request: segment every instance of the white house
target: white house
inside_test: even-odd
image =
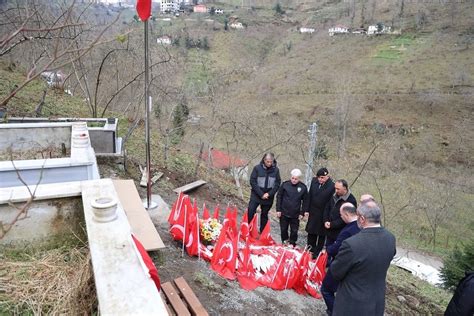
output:
[[[222,9],[217,8],[216,10],[215,8],[215,14],[224,14],[224,10]]]
[[[333,36],[337,34],[347,34],[349,32],[349,28],[343,25],[336,25],[336,26],[331,28],[328,30],[329,34],[329,36]]]
[[[370,25],[368,28],[367,35],[371,35],[386,34],[390,34],[392,30],[391,31],[391,27],[383,25],[384,24],[379,24],[375,25]]]
[[[300,33],[307,33],[311,34],[315,32],[315,29],[313,28],[301,27],[300,29]]]
[[[161,13],[170,12],[174,12],[178,10],[179,9],[179,5],[178,0],[161,0],[160,5],[160,9]]]
[[[244,27],[242,23],[240,22],[232,22],[234,23],[230,23],[229,26],[230,28],[237,29],[244,29]]]
[[[165,35],[166,36],[162,36],[157,38],[157,42],[158,44],[167,45],[171,45],[172,42],[170,37]]]

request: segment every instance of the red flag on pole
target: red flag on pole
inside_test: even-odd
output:
[[[239,237],[241,240],[246,241],[249,235],[249,230],[248,215],[248,211],[246,211],[243,216],[240,226]]]
[[[206,220],[210,218],[210,214],[209,211],[206,206],[204,202],[203,207],[203,219]]]
[[[267,246],[276,244],[275,243],[275,242],[271,236],[270,231],[271,230],[270,225],[270,221],[268,221],[261,234],[259,238],[259,244]]]
[[[228,226],[224,225],[221,232],[220,236],[216,244],[211,261],[211,268],[223,277],[231,280],[235,280],[235,271],[237,255],[238,248],[237,247],[237,238]]]
[[[151,15],[152,0],[137,0],[136,8],[138,16],[142,21],[146,21]]]
[[[218,220],[219,218],[219,205],[217,205],[214,210],[213,217],[213,218]]]

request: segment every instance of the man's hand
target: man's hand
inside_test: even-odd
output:
[[[277,211],[276,213],[277,217],[279,217],[280,219],[281,215],[281,211]]]
[[[265,199],[269,199],[269,194],[268,193],[264,193],[262,197],[262,199],[267,200]]]
[[[303,215],[299,215],[299,220],[301,220],[305,217]]]
[[[326,229],[330,229],[330,222],[325,222],[324,225]]]

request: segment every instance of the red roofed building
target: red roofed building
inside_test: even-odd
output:
[[[238,174],[239,178],[248,179],[248,162],[244,160],[237,157],[233,157],[222,151],[212,148],[211,147],[210,154],[210,162],[209,159],[209,152],[202,152],[201,158],[209,164],[213,168],[223,170],[233,175]]]

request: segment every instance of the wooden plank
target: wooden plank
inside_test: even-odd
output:
[[[175,193],[179,193],[181,192],[185,193],[190,191],[207,183],[206,181],[202,180],[198,180],[191,183],[185,185],[181,187],[177,188],[173,190]]]
[[[142,177],[140,182],[140,186],[145,187],[147,187],[147,180],[146,167],[142,172]],[[163,176],[163,172],[158,172],[153,175],[151,179],[151,183],[152,185],[157,181]]]
[[[172,306],[177,315],[180,316],[191,315],[181,299],[177,291],[174,287],[170,282],[166,282],[166,283],[161,284],[162,291],[164,292],[168,300]]]
[[[163,242],[143,205],[140,197],[133,181],[134,180],[113,180],[114,186],[122,206],[126,214],[132,230],[147,251],[157,250],[165,247]]]
[[[193,291],[183,277],[178,278],[173,281],[176,285],[182,296],[190,308],[192,313],[192,315],[203,316],[208,316],[207,312]]]
[[[166,304],[164,304],[169,316],[173,316],[177,314],[172,310],[172,307],[167,303],[166,303],[167,301],[166,296],[165,296],[163,291],[160,291],[160,295],[162,299],[162,301]]]

